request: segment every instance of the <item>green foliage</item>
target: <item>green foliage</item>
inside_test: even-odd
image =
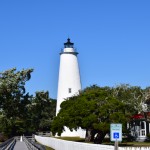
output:
[[[144,90],[137,86],[131,86],[127,84],[123,84],[114,88],[113,89],[113,93],[114,97],[115,97],[127,105],[128,109],[128,111],[132,112],[133,114],[136,113],[143,111],[142,104],[144,104],[146,100],[145,97],[145,90]]]
[[[16,71],[16,69],[14,68],[1,73],[0,74],[0,126],[0,133],[2,132],[6,135],[10,137],[12,136],[26,134],[30,134],[35,132],[41,129],[42,130],[50,130],[50,125],[54,116],[55,113],[56,101],[49,98],[48,93],[49,92],[37,92],[35,97],[32,96],[27,93],[26,94],[25,86],[26,82],[31,78],[31,74],[33,71],[33,69],[28,69],[20,71]]]
[[[35,131],[49,131],[51,126],[51,123],[55,115],[56,101],[52,99],[49,98],[49,93],[47,92],[36,92],[36,96],[34,97],[30,107],[30,112],[32,123],[32,125]]]
[[[57,116],[55,117],[53,122],[52,125],[52,130],[55,135],[56,133],[60,136],[64,129],[64,126],[68,127],[70,130],[77,129],[80,127],[88,132],[87,133],[86,137],[87,135],[89,141],[93,141],[101,143],[106,134],[110,132],[110,124],[113,123],[122,123],[123,127],[123,131],[126,131],[126,124],[130,119],[130,117],[138,111],[142,111],[142,107],[141,105],[144,101],[143,90],[139,87],[132,87],[128,85],[123,85],[112,88],[108,87],[99,87],[95,85],[92,86],[87,88],[80,92],[80,94],[69,98],[61,104],[61,109]],[[97,134],[96,139],[94,136]],[[95,140],[100,140],[98,141]]]
[[[0,145],[2,141],[3,142],[7,140],[7,138],[4,134],[0,133]]]
[[[25,103],[30,103],[29,100],[30,97],[27,93],[26,95],[25,87],[25,83],[30,79],[31,75],[30,75],[33,70],[34,69],[29,69],[20,71],[16,71],[16,69],[14,68],[1,73],[0,74],[0,104],[1,114],[0,119],[1,123],[0,126],[0,130],[7,134],[9,136],[15,135],[17,134],[17,130],[22,132],[23,129],[17,129],[18,127],[18,123],[22,122],[25,113],[23,113],[23,111],[25,108]]]

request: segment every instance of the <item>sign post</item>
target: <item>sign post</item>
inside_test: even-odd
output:
[[[110,127],[110,131],[111,141],[115,141],[114,150],[118,150],[118,141],[122,141],[122,124],[111,124]]]

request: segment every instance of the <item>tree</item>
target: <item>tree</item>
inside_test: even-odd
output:
[[[50,130],[51,123],[53,118],[55,115],[56,101],[50,98],[49,97],[49,93],[47,92],[36,92],[36,94],[34,97],[28,93],[26,93],[25,86],[26,82],[31,78],[31,74],[33,70],[34,69],[28,69],[20,71],[18,71],[14,68],[1,73],[0,74],[0,126],[0,132],[2,132],[6,134],[6,135],[10,137],[12,136],[26,134],[30,134],[35,132],[39,130]]]
[[[15,135],[19,133],[22,133],[24,129],[19,127],[22,127],[17,125],[19,124],[23,124],[24,120],[23,120],[25,116],[25,112],[22,113],[22,112],[26,107],[27,104],[31,102],[29,101],[30,97],[28,93],[26,93],[25,88],[25,83],[30,79],[33,69],[28,69],[20,71],[16,71],[16,68],[14,68],[1,73],[0,74],[0,105],[1,115],[0,120],[1,124],[0,126],[0,130],[7,134],[9,136]]]
[[[140,88],[142,87],[136,86],[131,86],[127,84],[122,84],[118,86],[117,85],[114,89],[113,87],[113,96],[115,97],[127,105],[128,109],[128,111],[132,112],[132,114],[136,114],[141,113],[147,111],[148,111],[149,107],[150,91],[150,87],[148,87],[144,89]]]
[[[56,107],[56,100],[54,100],[50,98],[49,99],[49,94],[47,90],[47,92],[43,92],[44,91],[40,92],[36,92],[36,94],[32,101],[31,105],[30,106],[31,123],[33,129],[34,127],[34,131],[49,131],[51,126],[51,123],[55,115]]]
[[[89,87],[82,91],[80,93],[78,96],[74,96],[70,98],[69,98],[61,104],[61,109],[57,116],[54,119],[54,120],[52,124],[52,130],[55,135],[57,132],[60,136],[64,129],[64,126],[68,127],[70,130],[77,129],[80,127],[86,130],[86,135],[85,139],[88,141],[93,141],[96,143],[102,143],[103,140],[106,134],[109,133],[111,123],[122,123],[124,128],[125,128],[126,124],[127,123],[130,116],[131,116],[130,112],[126,111],[127,108],[125,103],[124,103],[118,99],[113,95],[113,89],[109,87],[99,87],[94,85],[94,86]]]

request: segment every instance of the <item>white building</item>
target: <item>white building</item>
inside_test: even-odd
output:
[[[144,113],[136,114],[133,116],[132,117],[130,123],[128,125],[128,129],[130,132],[132,139],[132,140],[139,141],[144,141],[149,140],[150,137],[148,136],[150,133],[150,112],[142,112]]]
[[[75,51],[74,47],[74,43],[71,43],[69,38],[68,38],[66,43],[64,43],[64,49],[61,51],[60,56],[60,65],[59,72],[58,87],[57,100],[56,115],[58,114],[60,109],[60,105],[65,99],[74,95],[78,95],[80,90],[81,90],[81,84],[79,68],[77,56],[78,53]],[[61,137],[62,136],[76,136],[85,137],[85,130],[83,133],[83,130],[79,129],[81,130],[71,132],[69,129],[65,128],[66,131],[62,133]]]

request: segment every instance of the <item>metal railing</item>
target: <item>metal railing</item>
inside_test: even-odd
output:
[[[1,144],[0,145],[0,150],[9,150],[13,149],[16,142],[16,138],[12,138],[10,139],[9,139]]]
[[[23,140],[27,146],[29,150],[46,150],[45,146],[39,144],[33,141],[28,139],[24,136],[23,135]]]

